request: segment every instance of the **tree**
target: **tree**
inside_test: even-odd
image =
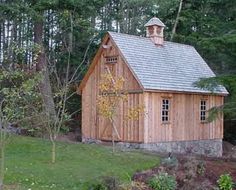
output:
[[[71,1],[21,0],[0,0],[0,65],[11,65],[12,68],[17,67],[34,71],[37,64],[37,71],[43,70],[44,76],[43,81],[40,86],[46,112],[53,117],[57,114],[54,93],[58,93],[58,88],[54,84],[64,83],[66,79],[68,57],[70,57],[70,65],[69,78],[73,78],[73,85],[80,82],[89,65],[90,61],[101,41],[102,37],[107,30],[115,31],[142,36],[145,36],[145,29],[144,24],[154,15],[160,18],[166,24],[165,33],[165,39],[192,45],[197,49],[217,75],[234,75],[236,71],[235,61],[236,57],[236,14],[234,1],[228,0],[203,0],[199,1],[179,0],[132,0],[128,1],[124,0],[75,0]],[[76,104],[80,102],[79,96],[67,96],[75,98],[67,100],[66,106],[70,115],[76,113],[71,117],[76,117],[79,112],[74,108]],[[230,103],[231,99],[229,97],[226,102]],[[89,50],[87,51],[88,44],[90,44]],[[81,62],[83,63],[81,67],[78,67]]]
[[[180,2],[178,12],[176,18],[175,23],[172,29],[172,33],[170,39],[170,41],[172,41],[176,32],[176,30],[180,17],[181,10],[182,8],[183,0],[180,0]]]
[[[229,0],[220,0],[218,1],[205,0],[201,1],[183,1],[182,11],[173,41],[193,45],[204,58],[213,71],[217,74],[217,78],[203,79],[200,83],[200,87],[212,88],[219,84],[225,85],[230,94],[225,99],[225,105],[217,108],[213,108],[210,113],[210,121],[220,113],[225,113],[225,124],[224,137],[229,137],[234,139],[236,138],[235,130],[233,127],[235,124],[236,110],[235,99],[234,80],[236,72],[236,67],[235,63],[236,59],[236,22],[235,3]],[[227,130],[230,125],[232,129]]]
[[[36,75],[33,75],[20,70],[13,70],[15,71],[2,69],[0,71],[0,132],[0,153],[1,157],[0,164],[0,189],[3,189],[3,185],[5,169],[5,148],[9,134],[7,130],[10,125],[18,122],[27,118],[33,117],[33,116],[41,111],[41,101],[40,96],[38,92],[37,86],[40,80],[40,74]]]
[[[93,46],[98,46],[93,44],[94,40],[93,33],[96,29],[90,27],[90,16],[94,14],[94,9],[104,4],[101,0],[91,1],[86,0],[64,1],[25,0],[17,1],[3,1],[0,5],[1,15],[4,15],[0,22],[3,21],[3,27],[0,31],[0,45],[11,42],[14,36],[16,43],[11,46],[5,46],[0,50],[0,54],[4,54],[3,58],[0,56],[0,63],[11,63],[22,69],[26,68],[30,68],[31,72],[35,74],[39,73],[43,76],[39,82],[39,88],[44,105],[39,115],[40,122],[46,131],[52,144],[52,162],[55,162],[56,156],[56,146],[55,141],[62,126],[66,121],[77,113],[80,107],[75,110],[69,109],[70,105],[67,101],[71,101],[71,97],[75,97],[76,92],[75,83],[82,79],[81,75],[85,72],[92,50]],[[7,56],[3,53],[8,49],[17,50],[12,53],[16,53],[13,60],[11,55]],[[17,31],[15,38],[11,29],[12,23],[16,24]],[[66,110],[72,110],[70,113]],[[69,90],[72,91],[69,95]],[[79,97],[75,100],[78,101]]]
[[[97,103],[99,114],[110,121],[111,126],[112,130],[112,136],[113,154],[115,151],[115,137],[116,137],[121,140],[117,127],[114,122],[116,117],[117,117],[117,109],[120,105],[121,102],[123,102],[127,101],[127,95],[125,91],[123,89],[124,83],[125,81],[123,77],[114,77],[110,71],[108,67],[106,68],[107,72],[102,76],[100,85],[99,86],[100,93],[97,98]],[[126,120],[137,120],[139,117],[139,115],[144,113],[144,106],[142,105],[138,105],[138,106],[130,108],[129,109],[127,114],[125,117]],[[106,126],[104,130],[108,127],[110,126]],[[124,127],[126,126],[121,126]]]
[[[54,103],[52,91],[51,84],[49,77],[48,67],[46,57],[45,50],[43,44],[43,11],[39,9],[36,13],[37,15],[34,19],[34,30],[33,28],[34,34],[34,39],[35,47],[37,47],[38,48],[35,57],[36,55],[35,61],[36,59],[36,71],[42,73],[42,79],[39,85],[39,87],[43,100],[44,107],[46,116],[47,116],[49,121],[50,119],[53,123],[56,118],[56,114],[55,105]],[[36,2],[34,2],[33,6],[36,6]]]
[[[225,114],[227,118],[236,119],[236,110],[235,112],[236,106],[236,76],[234,75],[227,75],[223,76],[220,76],[202,79],[196,82],[195,85],[200,88],[212,91],[213,94],[219,85],[225,86],[228,90],[230,94],[227,98],[227,102],[223,105],[218,107],[214,107],[209,110],[210,115],[209,113],[208,121],[210,121],[210,122],[217,118],[218,114],[223,113],[221,112],[225,113]]]

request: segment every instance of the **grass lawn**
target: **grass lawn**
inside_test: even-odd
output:
[[[9,187],[12,186],[12,189],[21,190],[45,190],[49,189],[60,190],[84,190],[88,189],[88,185],[99,179],[101,176],[118,176],[122,181],[127,182],[134,172],[146,169],[159,164],[159,158],[155,155],[142,153],[137,151],[129,152],[118,152],[112,155],[111,151],[111,147],[107,147],[91,144],[92,145],[84,144],[74,144],[57,142],[57,160],[55,164],[50,163],[51,154],[50,153],[51,146],[49,141],[35,138],[23,137],[11,137],[6,150],[6,169],[5,182]]]

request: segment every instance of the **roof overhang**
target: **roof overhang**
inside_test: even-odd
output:
[[[185,90],[187,91],[179,90],[181,91],[175,90],[169,90],[165,89],[167,90],[153,89],[144,89],[144,92],[149,92],[164,93],[169,93],[184,94],[191,94],[204,95],[202,96],[207,95],[223,96],[228,96],[229,94],[230,93],[225,93],[209,92],[199,92],[189,91]]]
[[[86,84],[86,83],[89,78],[89,77],[96,65],[97,61],[99,58],[101,54],[103,49],[106,48],[106,45],[105,45],[109,39],[109,34],[106,34],[102,40],[102,42],[96,54],[95,55],[95,56],[92,61],[90,66],[89,67],[89,68],[84,77],[80,83],[78,88],[77,89],[77,94],[81,95],[82,94],[82,90]]]
[[[110,46],[106,45],[109,40],[111,40],[112,44],[114,44],[114,47],[118,49],[119,54],[126,64],[133,75],[135,79],[136,79],[140,86],[142,90],[144,89],[143,86],[138,78],[128,63],[125,57],[116,44],[112,38],[112,37],[108,32],[104,37],[102,40],[102,42],[93,60],[92,61],[91,66],[90,64],[89,68],[81,82],[78,88],[77,89],[77,94],[81,95],[82,93],[82,91],[86,84],[87,80],[88,80],[90,75],[93,71],[96,65],[97,61],[100,57],[103,50],[109,48],[109,47]]]

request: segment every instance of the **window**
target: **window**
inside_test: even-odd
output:
[[[206,122],[206,100],[201,100],[200,105],[200,120],[204,122],[205,120]]]
[[[118,59],[118,56],[112,56],[108,57],[105,57],[105,60],[107,64],[116,63],[117,63]]]
[[[157,34],[161,34],[162,27],[158,26],[157,25],[157,30],[156,28]]]
[[[153,35],[154,31],[154,27],[153,26],[149,26],[148,29],[149,35]]]
[[[162,122],[168,122],[169,121],[169,117],[170,113],[169,115],[170,105],[170,100],[168,99],[163,99],[162,102]]]

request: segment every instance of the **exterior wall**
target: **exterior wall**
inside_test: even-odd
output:
[[[117,141],[136,142],[143,142],[143,120],[144,122],[143,116],[140,116],[139,120],[126,120],[125,117],[127,115],[127,111],[128,109],[139,105],[143,103],[142,94],[129,94],[128,97],[128,101],[120,104],[117,111],[118,114],[114,122],[118,129],[119,134],[121,138],[122,139],[116,139]],[[109,125],[110,125],[109,121],[103,117],[99,115],[99,135],[98,135],[100,140],[111,140],[112,138],[112,133],[111,126],[107,127]]]
[[[223,139],[223,117],[222,115],[214,121],[210,123],[202,123],[200,120],[200,100],[203,99],[207,100],[207,109],[212,108],[210,107],[218,106],[223,104],[223,96],[204,95],[192,94],[168,93],[146,92],[144,94],[144,100],[147,113],[146,117],[144,119],[144,142],[147,143],[165,142],[174,141],[189,141],[198,140],[219,139]],[[170,123],[162,123],[161,118],[161,106],[163,98],[170,98]]]
[[[92,71],[82,91],[82,133],[83,139],[90,139],[111,140],[111,129],[109,121],[98,114],[96,103],[99,92],[99,83],[101,76],[105,71],[104,60],[104,56],[115,56],[119,55],[118,62],[114,64],[113,68],[113,72],[115,76],[123,76],[126,82],[124,88],[125,91],[129,92],[128,97],[128,101],[120,104],[117,112],[118,114],[115,121],[115,125],[117,126],[119,134],[122,138],[118,141],[139,142],[143,141],[143,123],[144,119],[141,115],[139,121],[124,121],[124,117],[128,109],[129,108],[143,104],[143,95],[141,91],[141,87],[120,55],[118,50],[112,43],[109,39],[104,43],[107,45],[111,45],[112,48],[109,48],[109,50],[102,50],[101,55],[99,55],[97,60],[95,60],[95,66]]]
[[[118,50],[111,40],[108,38],[102,43],[111,47],[106,50],[102,49],[96,57],[89,72],[88,79],[82,89],[82,135],[84,140],[88,139],[111,140],[111,129],[110,122],[98,114],[96,103],[99,92],[99,82],[105,70],[104,60],[106,56],[118,56],[118,62],[114,64],[112,71],[115,76],[123,76],[126,82],[125,83],[124,90],[128,92],[128,101],[120,104],[117,111],[117,115],[115,122],[121,139],[117,139],[117,141],[146,144],[149,147],[159,149],[164,147],[168,148],[178,146],[188,150],[188,145],[196,147],[201,145],[195,142],[204,142],[203,145],[206,145],[204,140],[209,140],[214,139],[217,141],[214,147],[219,147],[218,145],[223,137],[223,116],[210,123],[202,123],[200,120],[200,100],[203,99],[207,100],[207,108],[209,108],[223,104],[223,97],[221,96],[190,94],[151,92],[142,92],[142,88],[120,54]],[[126,121],[125,119],[128,109],[139,105],[144,105],[147,113],[145,116],[140,116],[139,120],[135,121]],[[161,118],[162,98],[170,98],[170,122],[163,124]],[[186,142],[186,149],[180,142]]]

